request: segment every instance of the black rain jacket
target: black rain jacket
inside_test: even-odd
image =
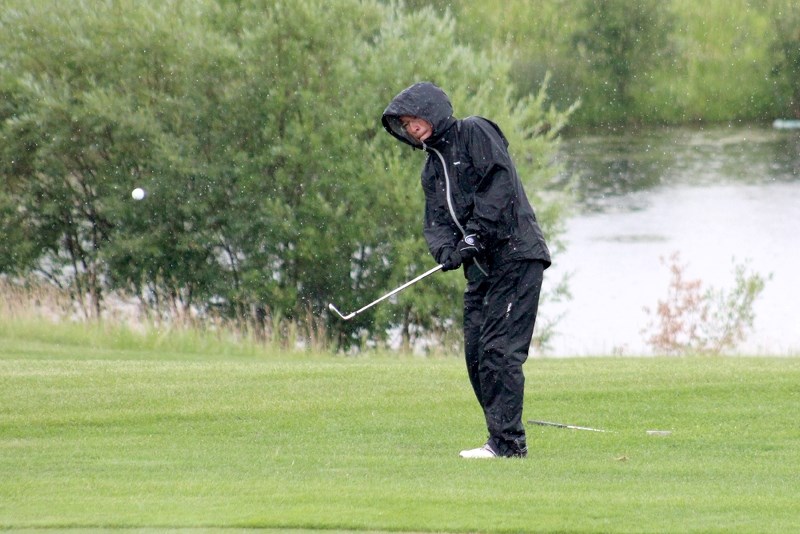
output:
[[[428,155],[420,178],[425,195],[424,235],[432,255],[441,265],[463,236],[475,233],[486,251],[476,260],[482,272],[489,275],[493,266],[516,260],[532,259],[541,261],[547,269],[552,260],[543,235],[507,149],[508,143],[500,128],[490,120],[481,117],[455,118],[449,98],[440,88],[431,83],[423,82],[410,86],[395,97],[383,113],[382,124],[387,131],[402,142],[427,151]],[[423,118],[433,126],[433,133],[424,143],[420,143],[406,133],[399,118],[405,115]],[[467,277],[473,279],[473,270],[469,261],[465,266]]]

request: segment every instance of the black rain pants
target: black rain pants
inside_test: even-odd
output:
[[[489,276],[468,283],[464,298],[464,333],[466,364],[470,381],[484,413],[489,434],[488,444],[501,456],[519,456],[527,452],[525,431],[522,418],[525,379],[522,367],[527,358],[535,322],[543,279],[544,263],[534,260],[519,260],[495,267]]]

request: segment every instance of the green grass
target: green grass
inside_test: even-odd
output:
[[[0,528],[242,528],[465,532],[788,532],[800,529],[798,506],[800,461],[800,358],[613,358],[529,360],[525,417],[615,430],[611,434],[530,426],[527,460],[465,461],[456,456],[461,448],[480,445],[485,437],[483,422],[458,359],[306,357],[296,355],[242,358],[93,349],[52,345],[50,359],[43,356],[46,347],[0,341]],[[648,429],[672,430],[670,437],[647,436]]]
[[[221,328],[216,331],[206,330],[179,325],[173,328],[140,322],[131,325],[119,320],[111,320],[104,323],[88,322],[71,322],[62,318],[52,321],[33,314],[28,317],[17,318],[4,313],[0,305],[0,359],[5,356],[1,353],[23,355],[25,359],[40,358],[48,359],[64,355],[69,358],[87,359],[92,358],[113,359],[115,353],[121,358],[164,359],[165,353],[168,359],[196,359],[200,353],[217,358],[252,358],[270,352],[280,352],[281,343],[277,341],[266,346],[249,335],[236,333],[227,328]]]

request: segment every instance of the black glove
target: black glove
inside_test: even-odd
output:
[[[470,234],[465,236],[462,240],[458,242],[456,249],[459,253],[461,257],[461,261],[463,262],[473,258],[479,255],[483,252],[483,248],[478,238],[477,234]]]
[[[447,271],[454,270],[460,267],[463,261],[462,257],[458,250],[454,250],[450,249],[449,253],[442,263],[442,271]]]
[[[442,262],[442,271],[454,270],[460,267],[464,262],[477,256],[483,252],[483,248],[478,239],[476,234],[472,234],[465,236],[456,246],[455,250],[447,248],[442,256],[446,256]]]

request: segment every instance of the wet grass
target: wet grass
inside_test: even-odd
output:
[[[30,359],[18,340],[11,350],[0,338],[0,528],[209,528],[244,528],[464,532],[789,532],[800,527],[795,498],[800,491],[800,433],[795,420],[800,407],[800,358],[608,358],[531,360],[527,365],[526,417],[613,430],[603,434],[529,425],[530,458],[522,460],[467,461],[457,458],[459,449],[482,444],[483,423],[459,360],[398,357],[271,356],[226,358],[214,353],[170,354],[68,347],[42,344]],[[669,430],[670,436],[649,436],[646,430]]]

